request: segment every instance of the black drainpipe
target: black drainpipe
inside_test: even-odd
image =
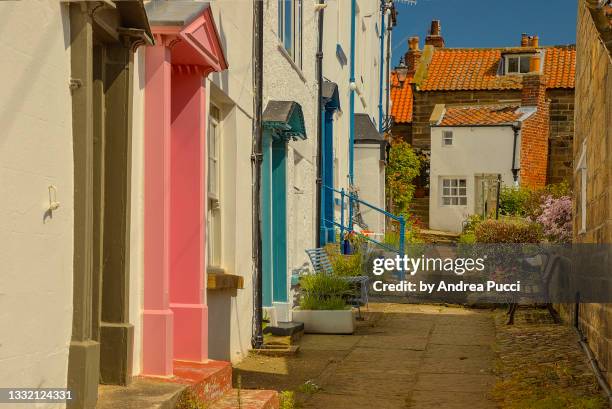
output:
[[[513,179],[516,185],[517,181],[518,183],[518,179],[520,168],[516,167],[517,146],[517,142],[519,137],[519,133],[521,128],[521,124],[522,123],[518,122],[512,126],[514,134],[513,152],[512,157],[512,168],[511,170],[513,175]]]
[[[389,108],[390,98],[390,66],[391,44],[391,36],[393,28],[392,21],[392,13],[389,13],[388,18],[387,30],[388,32],[387,36],[386,53],[386,92],[385,99],[386,97],[385,106],[385,116],[384,118],[385,128],[391,127],[389,123],[387,123],[387,119],[390,118]]]
[[[323,227],[321,222],[322,208],[322,169],[322,98],[323,70],[322,64],[323,60],[323,34],[324,12],[324,0],[319,0],[320,8],[318,12],[318,46],[316,56],[316,70],[318,90],[317,93],[317,102],[316,106],[317,112],[317,154],[316,201],[316,244],[317,248],[321,243],[321,230]]]
[[[588,360],[592,370],[597,380],[599,385],[605,394],[608,400],[608,404],[612,409],[612,391],[606,379],[603,375],[600,369],[596,359],[592,351],[587,342],[587,340],[580,328],[579,323],[580,294],[576,293],[576,299],[574,315],[574,326],[579,338],[579,343]]]
[[[253,7],[253,77],[254,97],[253,101],[254,109],[252,151],[252,175],[253,179],[252,198],[253,205],[252,212],[252,254],[254,267],[253,288],[254,299],[253,308],[253,324],[251,344],[254,349],[263,347],[263,332],[262,265],[261,209],[260,195],[263,136],[262,121],[263,111],[262,107],[263,89],[263,0],[254,0]]]

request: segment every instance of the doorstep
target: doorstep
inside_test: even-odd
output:
[[[199,403],[204,404],[209,408],[223,408],[232,406],[223,406],[225,402],[237,401],[232,397],[238,394],[232,387],[232,368],[229,362],[209,360],[201,363],[196,362],[174,361],[174,375],[168,378],[148,377],[141,376],[135,377],[129,386],[100,385],[97,409],[174,409],[181,398],[188,396],[196,396]],[[278,408],[278,395],[276,391],[258,391],[240,390],[241,400],[248,404],[244,409],[273,409]]]

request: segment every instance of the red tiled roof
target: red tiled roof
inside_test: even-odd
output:
[[[489,106],[473,106],[451,107],[446,108],[442,119],[438,125],[443,126],[488,125],[497,125],[511,123],[517,121],[524,113],[517,113],[518,105],[491,105]]]
[[[391,90],[390,95],[392,103],[391,114],[395,123],[408,123],[412,122],[413,110],[413,95],[411,83],[412,77],[408,75],[401,85],[396,72],[391,72]]]
[[[425,77],[419,85],[419,90],[424,91],[447,90],[469,90],[520,89],[522,80],[521,75],[498,75],[498,69],[503,52],[511,51],[516,52],[517,48],[507,49],[502,48],[494,49],[455,49],[437,48],[433,53]],[[576,56],[575,47],[571,46],[545,47],[544,72],[548,77],[548,83],[547,88],[574,88],[575,80],[575,60]]]

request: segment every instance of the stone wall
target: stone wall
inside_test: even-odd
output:
[[[547,177],[548,183],[558,183],[565,180],[570,181],[572,176],[572,144],[574,132],[574,89],[551,89],[547,91],[547,96],[550,100],[550,123],[549,146],[549,154],[548,173]]]
[[[581,221],[580,172],[574,172],[574,241],[585,243],[610,243],[612,239],[612,225],[610,200],[612,193],[611,179],[612,163],[612,64],[610,53],[601,41],[590,13],[583,0],[579,0],[578,13],[575,123],[575,136],[573,144],[573,161],[578,164],[583,151],[583,142],[586,149],[586,168],[587,173],[586,196],[587,203],[586,230],[581,233]],[[601,369],[607,377],[608,382],[612,382],[612,304],[580,304],[579,324],[597,358]],[[569,318],[568,310],[572,307],[566,309],[565,318]]]

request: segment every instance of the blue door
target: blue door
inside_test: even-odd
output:
[[[270,132],[264,131],[262,173],[262,249],[263,305],[269,307],[275,302],[288,302],[287,267],[287,142],[280,138],[274,138]]]

